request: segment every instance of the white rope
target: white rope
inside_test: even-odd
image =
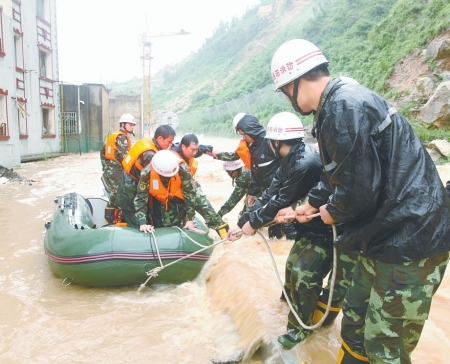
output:
[[[162,262],[160,267],[157,267],[145,273],[149,276],[148,278],[145,282],[141,284],[137,292],[139,292],[145,287],[148,282],[152,277],[156,277],[160,271],[172,265],[190,257],[203,251],[207,249],[212,248],[226,241],[228,241],[229,240],[225,238],[209,246],[205,246],[201,249],[176,260],[164,266],[163,267]],[[201,245],[197,243],[197,245],[203,246],[202,245]]]
[[[184,232],[180,227],[176,226],[172,226],[172,228],[176,228],[177,229],[190,240],[195,244],[201,247],[208,247],[205,245],[203,245],[197,242]]]
[[[328,299],[326,311],[321,319],[317,324],[310,326],[306,325],[300,318],[297,314],[291,303],[289,298],[285,290],[284,285],[279,274],[278,269],[269,245],[267,241],[263,235],[258,231],[257,232],[262,238],[267,248],[273,264],[275,272],[289,307],[294,316],[303,328],[307,330],[313,330],[321,327],[328,315],[332,304],[333,294],[335,283],[337,263],[337,253],[336,249],[333,243],[333,264],[331,281],[330,286],[330,291]],[[332,227],[333,231],[333,241],[337,239],[337,234],[335,225],[333,223]],[[320,212],[316,214],[307,216],[309,218],[320,216]]]

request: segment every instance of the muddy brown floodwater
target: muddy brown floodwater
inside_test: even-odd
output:
[[[256,351],[261,341],[267,341],[285,332],[288,309],[285,303],[279,300],[281,290],[265,245],[259,236],[249,237],[217,246],[210,260],[197,280],[176,286],[149,286],[139,294],[135,286],[112,288],[93,288],[71,285],[64,287],[61,279],[52,273],[47,264],[43,244],[45,232],[44,223],[51,220],[54,209],[54,197],[70,192],[77,192],[86,197],[102,197],[101,168],[98,152],[81,155],[69,155],[49,160],[23,164],[14,170],[20,175],[34,181],[31,185],[13,182],[0,185],[0,237],[0,333],[2,340],[0,355],[0,363],[183,363],[208,364],[214,358],[223,358],[243,350],[246,356],[246,363],[262,363],[264,359]],[[450,355],[450,317],[448,310],[450,299],[450,274],[448,270],[445,278],[433,301],[430,317],[425,326],[421,340],[413,355],[413,362],[424,364],[448,363]],[[321,329],[289,352],[299,361],[314,364],[334,364],[340,344],[339,319],[330,328]],[[222,163],[204,155],[199,160],[198,179],[214,207],[218,209],[232,192],[231,180],[222,169]],[[269,241],[280,274],[284,278],[284,264],[292,241]],[[223,151],[232,151],[237,147],[238,139],[200,138],[202,144],[211,144]],[[240,205],[226,216],[231,226],[235,226]],[[450,166],[440,166],[439,171],[444,182],[450,179]]]

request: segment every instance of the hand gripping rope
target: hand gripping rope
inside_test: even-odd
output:
[[[267,241],[260,231],[256,231],[262,238],[266,246],[272,261],[276,275],[287,303],[294,316],[303,328],[307,330],[313,330],[321,327],[321,326],[327,317],[329,313],[332,302],[335,283],[337,263],[337,252],[335,247],[333,247],[333,261],[332,274],[330,286],[330,291],[326,310],[323,316],[317,324],[310,326],[307,325],[300,319],[292,305],[290,300],[284,288],[284,285],[279,274],[274,258],[269,245]],[[205,246],[195,241],[190,237],[181,229],[178,227],[173,227],[180,230],[186,237],[197,245],[203,248],[199,250],[174,261],[166,265],[163,265],[161,260],[154,233],[152,233],[155,243],[159,261],[160,263],[160,267],[155,268],[147,272],[148,278],[145,282],[141,284],[137,292],[141,291],[152,277],[156,277],[160,271],[169,266],[190,257],[207,249],[212,248],[229,240],[225,238],[209,246]],[[333,241],[335,241],[337,237],[337,233],[335,225],[332,225],[333,235]],[[306,216],[308,218],[312,218],[320,216],[320,212],[312,215]],[[263,226],[266,227],[276,224],[274,220]],[[238,230],[235,235],[242,235],[242,231]]]

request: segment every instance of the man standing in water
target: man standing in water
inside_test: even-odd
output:
[[[276,218],[278,223],[284,223],[283,216],[293,216],[294,210],[290,207],[306,197],[311,188],[319,182],[322,169],[319,155],[308,145],[303,142],[304,128],[299,118],[292,113],[282,112],[272,117],[268,124],[266,136],[274,153],[280,164],[270,186],[255,203],[248,212],[244,213],[238,224],[244,234],[250,235]],[[330,228],[319,219],[316,219],[306,225],[295,224],[297,236],[286,263],[285,290],[297,314],[305,325],[310,326],[320,321],[326,309],[330,292],[329,287],[322,289],[324,279],[332,268],[333,254],[333,234]],[[333,299],[328,317],[323,323],[324,326],[330,325],[337,316],[350,283],[355,263],[356,252],[344,252],[339,255],[336,278],[333,294]],[[287,333],[278,337],[278,341],[286,347],[291,348],[312,334],[311,330],[304,329],[293,313],[289,311]],[[229,230],[229,240],[234,240],[233,234],[237,230]]]
[[[318,140],[324,172],[321,181],[326,181],[333,192],[331,196],[323,193],[323,182],[310,191],[308,203],[296,208],[297,220],[303,223],[311,220],[306,217],[319,211],[325,224],[345,223],[347,230],[334,242],[338,250],[360,250],[351,285],[343,304],[343,317],[341,330],[342,344],[337,363],[411,363],[411,354],[417,344],[430,309],[432,297],[441,283],[448,261],[450,246],[450,202],[433,162],[415,132],[403,116],[376,93],[356,83],[343,82],[340,78],[330,78],[327,59],[315,45],[303,39],[293,39],[281,45],[273,56],[271,68],[276,91],[282,91],[295,110],[303,115],[314,113],[314,134]]]
[[[105,218],[110,224],[113,221],[116,204],[116,198],[117,188],[123,171],[122,164],[122,160],[128,152],[132,145],[131,140],[128,134],[134,135],[133,132],[135,125],[135,118],[130,114],[124,114],[120,117],[119,124],[120,128],[119,131],[110,134],[106,140],[105,144],[100,151],[100,155],[103,173],[101,179],[109,195],[109,200],[105,212]]]
[[[139,181],[142,170],[148,165],[157,151],[170,148],[172,144],[176,134],[175,130],[169,125],[161,125],[156,128],[153,138],[144,138],[135,143],[123,160],[122,165],[124,170],[121,177],[117,190],[116,203],[121,212],[123,220],[130,226],[140,228],[135,218],[135,211],[134,200],[136,196]]]

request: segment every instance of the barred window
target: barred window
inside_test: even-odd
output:
[[[64,133],[67,134],[77,134],[77,113],[75,112],[64,112]]]

